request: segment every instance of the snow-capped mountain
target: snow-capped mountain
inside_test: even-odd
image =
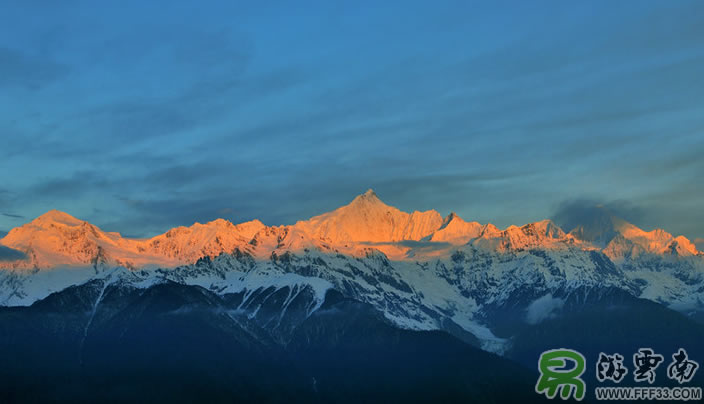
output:
[[[178,227],[150,239],[133,239],[122,237],[119,233],[107,232],[87,222],[79,220],[64,212],[53,210],[20,227],[13,229],[0,241],[3,245],[21,251],[27,255],[28,259],[4,264],[9,267],[21,269],[46,269],[64,266],[73,266],[105,264],[123,266],[132,269],[153,266],[171,267],[187,263],[191,263],[204,256],[216,256],[248,243],[257,232],[266,226],[257,220],[236,225],[222,219],[203,224],[197,223],[189,227]]]
[[[330,212],[297,223],[294,227],[302,229],[312,237],[337,245],[351,242],[374,243],[387,243],[408,240],[419,240],[430,235],[441,227],[443,220],[441,215],[433,210],[421,212],[406,213],[385,204],[378,198],[372,189],[358,196],[349,204]]]
[[[549,220],[501,229],[493,225],[468,222],[453,213],[444,218],[436,211],[406,213],[383,203],[371,189],[341,208],[289,226],[266,226],[257,220],[236,225],[221,219],[204,224],[176,228],[150,239],[131,239],[101,229],[62,212],[52,211],[8,233],[0,243],[25,254],[27,259],[1,263],[5,269],[0,272],[0,305],[28,305],[62,289],[98,279],[110,279],[143,289],[164,282],[201,286],[218,294],[242,294],[239,309],[262,326],[279,323],[293,300],[305,297],[306,316],[318,310],[328,290],[335,290],[350,298],[369,304],[398,326],[419,330],[442,329],[497,353],[507,349],[510,334],[498,333],[498,315],[534,324],[555,315],[574,294],[616,288],[636,297],[643,297],[688,314],[704,311],[704,257],[686,237],[675,237],[662,230],[644,231],[618,218],[610,217],[565,231]],[[266,302],[279,301],[278,321],[266,307]]]

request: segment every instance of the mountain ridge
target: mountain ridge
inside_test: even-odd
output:
[[[690,256],[701,256],[694,243],[683,236],[675,236],[661,229],[645,231],[617,217],[607,216],[599,218],[599,222],[578,226],[566,232],[550,219],[501,229],[490,223],[467,222],[454,212],[443,218],[436,210],[404,212],[383,202],[372,189],[352,199],[349,204],[291,225],[267,226],[257,219],[237,224],[222,219],[176,227],[156,236],[146,239],[124,237],[116,232],[107,232],[94,225],[57,210],[51,210],[26,224],[13,229],[0,241],[0,245],[20,251],[26,255],[27,259],[2,262],[0,267],[44,269],[59,266],[83,265],[102,260],[131,268],[154,266],[171,267],[192,263],[204,256],[212,258],[238,249],[247,250],[259,257],[266,257],[275,251],[286,250],[297,251],[314,248],[358,256],[364,256],[369,249],[377,249],[394,260],[423,259],[451,253],[452,248],[472,243],[488,249],[501,251],[530,248],[557,249],[575,246],[587,250],[598,250],[617,261],[644,254]],[[408,245],[410,241],[436,246],[431,254]]]

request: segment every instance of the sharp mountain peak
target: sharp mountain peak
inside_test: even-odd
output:
[[[65,212],[56,209],[52,209],[41,215],[32,221],[31,223],[38,224],[62,224],[72,226],[77,226],[85,222]]]

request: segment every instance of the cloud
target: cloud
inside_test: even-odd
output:
[[[25,217],[21,215],[6,213],[0,213],[2,215],[6,217],[18,219],[24,219]]]
[[[0,261],[9,261],[22,260],[27,258],[26,254],[20,251],[4,246],[0,245]]]
[[[548,319],[556,317],[558,310],[562,308],[564,304],[564,300],[560,298],[553,298],[552,294],[548,294],[541,297],[532,302],[526,309],[526,315],[525,319],[528,324],[534,325]]]
[[[620,218],[632,223],[637,223],[643,220],[646,215],[646,210],[627,201],[618,201],[600,202],[594,199],[584,198],[579,199],[567,200],[559,203],[551,218],[556,223],[566,231],[570,231],[578,226],[597,226],[601,224],[610,222],[610,218],[613,216]]]
[[[704,251],[704,238],[697,238],[693,240],[693,242],[696,246],[698,251]]]
[[[205,145],[212,146],[212,135],[202,137],[202,132],[237,114],[239,110],[301,83],[303,76],[301,72],[288,66],[279,67],[266,71],[248,71],[255,49],[248,37],[232,32],[209,32],[184,26],[174,33],[173,26],[157,26],[145,45],[139,32],[114,40],[124,48],[114,54],[110,52],[108,56],[123,69],[118,77],[133,81],[130,86],[144,86],[141,91],[116,92],[74,114],[70,129],[73,133],[90,134],[91,141],[96,133],[101,135],[100,142],[96,143],[96,149],[102,149],[108,144],[121,149],[131,148],[137,143],[151,143],[175,140],[179,143],[185,135],[192,141],[203,137]],[[133,42],[140,43],[140,50],[136,51],[124,44]]]
[[[37,90],[48,84],[57,80],[65,76],[69,71],[67,66],[57,63],[51,60],[34,57],[13,49],[0,47],[0,88],[17,87],[29,90]]]
[[[247,189],[233,188],[229,190],[219,190],[195,192],[186,192],[163,195],[156,193],[150,198],[134,198],[123,196],[116,196],[126,210],[123,217],[114,222],[104,222],[99,225],[104,228],[110,230],[115,229],[143,237],[163,232],[174,226],[181,225],[188,226],[197,221],[203,223],[222,217],[236,223],[256,218],[255,213],[263,213],[261,209],[267,209],[254,198],[250,198]]]
[[[91,171],[86,171],[80,170],[68,176],[60,176],[44,179],[33,184],[27,189],[24,195],[33,197],[54,199],[58,198],[75,197],[80,196],[97,189],[106,189],[115,184],[113,178],[106,173],[95,170]]]

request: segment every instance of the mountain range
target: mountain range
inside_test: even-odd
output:
[[[487,360],[498,370],[521,364],[529,380],[540,352],[560,346],[578,347],[587,353],[651,346],[671,350],[683,345],[696,355],[704,337],[704,256],[688,239],[659,230],[645,231],[608,213],[566,230],[549,220],[500,229],[493,225],[466,221],[453,212],[445,217],[434,211],[407,213],[385,204],[370,190],[336,210],[287,226],[267,226],[256,220],[235,225],[223,219],[173,229],[149,239],[125,238],[59,211],[51,211],[22,226],[11,230],[0,243],[20,255],[0,263],[0,322],[13,331],[4,341],[37,341],[37,332],[54,342],[50,351],[75,352],[77,373],[88,363],[98,366],[102,346],[120,353],[114,361],[143,358],[149,352],[124,351],[124,346],[158,346],[155,335],[173,332],[183,341],[195,338],[189,325],[197,323],[217,347],[232,337],[238,350],[225,349],[226,355],[269,358],[258,362],[259,370],[271,378],[267,383],[306,387],[305,395],[358,391],[359,386],[330,370],[332,365],[317,349],[346,358],[342,362],[365,385],[369,365],[356,361],[359,355],[379,356],[378,366],[407,361],[410,368],[417,369],[418,361],[442,368],[449,365],[435,356],[411,355],[403,350],[432,350],[448,344],[456,355]],[[458,394],[481,394],[498,402],[497,389],[477,390],[484,380],[468,386],[454,382],[443,386]],[[279,374],[274,359],[278,354],[299,365],[306,382]],[[395,398],[409,379],[432,380],[414,372],[389,382]],[[474,372],[466,363],[450,367],[468,375]],[[162,361],[174,352],[166,349],[156,355]],[[386,343],[400,350],[381,354]],[[245,371],[223,363],[229,373]],[[5,343],[6,354],[15,355],[11,344]],[[200,357],[217,357],[219,353],[207,352]],[[255,394],[268,391],[260,385]],[[656,331],[669,326],[667,334]]]
[[[8,263],[4,267],[45,269],[64,265],[77,266],[88,264],[97,258],[111,264],[125,266],[135,269],[150,266],[174,266],[192,263],[205,255],[213,258],[223,253],[231,253],[235,248],[248,249],[257,257],[266,257],[274,250],[299,251],[309,248],[360,256],[370,249],[379,250],[392,260],[406,260],[439,256],[457,247],[469,244],[497,251],[504,251],[531,248],[558,249],[571,245],[587,250],[599,250],[614,260],[621,261],[647,254],[685,257],[702,256],[693,243],[683,236],[676,237],[659,228],[648,233],[617,217],[605,214],[566,232],[549,219],[519,227],[511,226],[502,230],[493,225],[466,221],[453,212],[444,218],[436,211],[406,213],[382,202],[371,189],[348,204],[335,210],[289,226],[266,226],[258,220],[235,224],[221,218],[204,224],[196,223],[189,227],[178,227],[150,239],[126,238],[115,232],[105,232],[96,226],[55,209],[20,227],[13,229],[0,240],[0,244],[26,253],[29,259]]]

